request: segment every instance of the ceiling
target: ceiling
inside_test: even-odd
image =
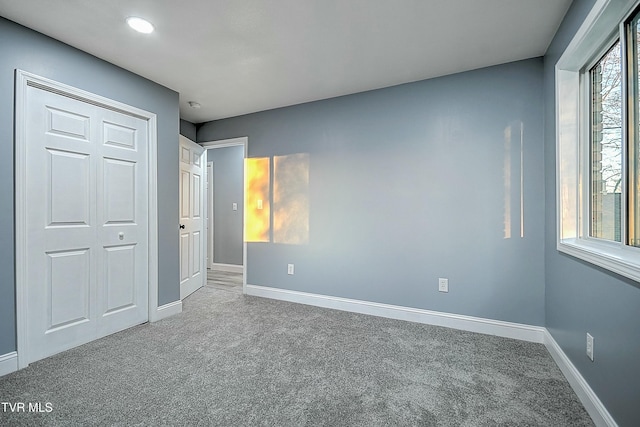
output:
[[[190,0],[0,0],[0,15],[71,45],[179,92],[181,118],[196,123],[380,88],[543,55],[572,0]],[[152,22],[157,30],[148,36],[134,32],[124,23],[127,16],[140,16]],[[189,108],[188,101],[199,102],[201,109]]]

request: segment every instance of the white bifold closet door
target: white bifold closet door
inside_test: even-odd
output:
[[[33,87],[27,87],[27,168],[26,187],[28,216],[27,221],[27,251],[28,261],[27,284],[29,362],[37,360],[148,320],[148,164],[147,151],[148,137],[147,122],[143,119]]]

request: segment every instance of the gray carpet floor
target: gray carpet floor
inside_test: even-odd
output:
[[[0,425],[75,425],[302,426],[589,426],[593,423],[543,345],[443,328],[253,297],[207,285],[185,300],[183,313],[159,322],[135,327],[35,363],[28,368],[0,378],[0,402],[50,402],[52,411],[47,413],[0,413]]]

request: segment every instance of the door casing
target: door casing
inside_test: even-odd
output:
[[[198,143],[206,149],[204,150],[212,149],[236,146],[243,146],[243,158],[246,159],[248,151],[248,137],[237,137],[228,139],[211,141]],[[247,275],[247,244],[243,236],[243,263],[242,267],[243,279],[243,293],[246,293]],[[243,199],[246,199],[246,181],[244,167],[243,165]],[[211,231],[207,233],[207,239],[209,239],[209,235],[213,236],[215,232],[212,225],[213,219],[213,212],[210,216]],[[211,193],[207,191],[207,197],[209,197]],[[243,220],[243,234],[244,232],[244,218]],[[209,247],[209,242],[207,242],[207,251]],[[211,255],[206,255],[211,257],[211,264],[213,261]],[[204,156],[207,156],[206,151],[205,152]]]
[[[207,211],[206,224],[207,234],[206,232],[207,244],[207,251],[206,255],[207,263],[207,269],[212,269],[214,260],[214,247],[213,243],[214,235],[213,211],[214,189],[214,183],[213,179],[214,175],[213,167],[213,162],[207,160],[206,167],[206,176],[207,188],[205,198],[206,196]],[[205,150],[204,156],[207,156],[207,150]]]

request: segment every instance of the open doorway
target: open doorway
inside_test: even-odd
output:
[[[206,258],[207,272],[207,285],[221,289],[244,293],[246,285],[246,245],[243,234],[244,226],[244,204],[245,198],[244,165],[247,149],[248,137],[237,138],[199,143],[205,149],[206,169],[206,200],[207,212],[206,216],[207,242]]]

